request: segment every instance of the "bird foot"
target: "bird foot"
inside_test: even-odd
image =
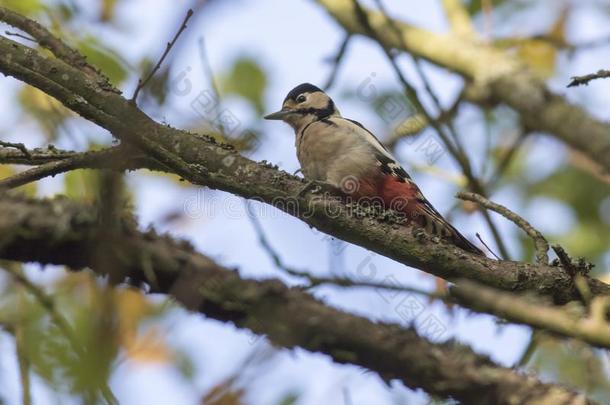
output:
[[[298,192],[294,197],[296,199],[301,198],[306,192],[311,191],[312,193],[316,193],[322,190],[323,188],[323,183],[320,182],[316,180],[311,180],[306,183]]]

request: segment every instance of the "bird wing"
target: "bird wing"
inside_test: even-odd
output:
[[[356,121],[341,117],[333,117],[328,120],[341,127],[350,126],[353,134],[359,137],[370,146],[382,175],[381,183],[377,186],[377,191],[387,207],[402,212],[430,233],[451,241],[458,246],[468,251],[483,255],[482,251],[474,245],[447,221],[443,217],[425,197],[417,185],[394,157],[372,132]]]

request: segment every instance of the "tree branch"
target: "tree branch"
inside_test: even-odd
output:
[[[149,81],[156,73],[182,33],[187,27],[188,20],[192,17],[193,13],[193,9],[189,9],[179,29],[171,41],[167,43],[166,48],[164,52],[150,73],[146,77],[144,80],[140,79],[131,99],[131,101],[135,103],[138,95],[142,88],[144,88]]]
[[[0,148],[0,163],[8,163],[34,165],[39,166],[0,180],[0,189],[5,188],[9,189],[19,187],[28,183],[76,169],[91,168],[104,168],[116,170],[127,170],[143,168],[148,168],[156,170],[163,170],[163,166],[153,160],[136,153],[128,148],[119,146],[96,151],[78,152],[61,151],[54,149],[47,151],[30,151],[24,148],[21,152]]]
[[[11,75],[44,91],[87,119],[105,128],[122,141],[139,147],[166,167],[176,168],[174,172],[195,184],[204,185],[268,204],[298,218],[321,231],[448,280],[469,278],[496,288],[516,291],[531,290],[543,295],[549,295],[558,303],[580,298],[570,276],[558,271],[555,267],[507,261],[497,261],[467,253],[454,246],[427,236],[419,230],[394,223],[385,216],[370,215],[362,208],[346,205],[332,197],[310,193],[295,198],[303,187],[302,180],[283,172],[268,164],[259,164],[240,155],[229,145],[219,144],[211,137],[178,130],[153,121],[132,103],[114,92],[105,90],[82,72],[52,58],[44,58],[35,51],[8,39],[0,37],[0,72]],[[610,286],[587,276],[587,281],[593,295],[610,293]]]
[[[221,267],[208,258],[195,252],[191,246],[151,232],[141,233],[132,225],[123,223],[120,235],[108,246],[131,284],[145,283],[147,278],[142,268],[145,262],[150,265],[159,286],[150,292],[169,294],[187,308],[266,336],[275,344],[290,348],[298,346],[310,351],[325,353],[339,363],[351,363],[376,371],[386,380],[399,379],[411,388],[422,388],[431,394],[458,399],[466,403],[526,404],[551,403],[584,404],[587,399],[558,385],[544,384],[532,377],[525,376],[513,370],[500,367],[487,358],[476,354],[467,347],[448,343],[434,344],[421,337],[412,328],[404,329],[394,324],[378,323],[328,307],[299,289],[291,289],[276,280],[255,281],[242,279],[235,271]],[[0,199],[0,235],[6,235],[0,244],[0,257],[11,260],[61,264],[76,268],[95,266],[97,222],[94,211],[63,199],[40,201],[4,195]]]
[[[539,302],[528,302],[527,297],[517,295],[492,289],[470,281],[465,281],[450,289],[450,296],[456,298],[457,303],[482,313],[490,313],[513,322],[529,325],[568,337],[576,338],[599,347],[610,348],[610,325],[606,320],[605,315],[610,304],[609,297],[596,297],[592,303],[590,316],[586,317],[581,313],[575,314],[570,314],[569,310],[561,309],[543,304]]]
[[[536,249],[536,261],[540,264],[548,264],[548,257],[547,253],[549,249],[549,245],[544,236],[527,221],[507,208],[499,204],[495,203],[484,197],[478,194],[466,192],[458,192],[456,197],[460,199],[477,203],[482,206],[498,213],[514,223],[524,231],[529,236],[533,239]]]
[[[575,76],[571,78],[571,82],[566,87],[574,87],[582,85],[588,85],[590,81],[598,79],[606,78],[610,78],[610,70],[599,70],[598,72],[581,76]]]
[[[5,7],[0,7],[0,20],[31,35],[38,44],[52,52],[56,57],[69,65],[81,70],[92,77],[100,79],[100,84],[103,84],[108,91],[113,89],[107,77],[103,76],[98,70],[87,62],[85,57],[49,32],[46,28],[37,22],[28,18]]]

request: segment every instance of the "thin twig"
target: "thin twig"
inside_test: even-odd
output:
[[[591,263],[587,262],[584,258],[580,257],[576,262],[568,255],[564,248],[559,245],[553,245],[552,248],[556,254],[559,262],[564,269],[573,277],[575,277],[579,274],[585,275],[595,266]]]
[[[500,159],[493,174],[487,183],[488,187],[494,187],[499,181],[502,176],[508,168],[513,159],[516,155],[518,151],[529,134],[529,132],[524,129],[519,134],[512,142],[507,151]]]
[[[17,32],[12,32],[7,30],[5,33],[8,36],[12,36],[24,39],[29,41],[36,42],[36,39],[27,36]]]
[[[106,77],[101,74],[98,70],[87,62],[85,57],[77,51],[65,44],[62,40],[55,36],[46,28],[40,24],[16,12],[5,7],[0,7],[0,20],[29,34],[40,46],[49,50],[57,57],[69,65],[81,70],[90,76],[94,76],[101,79],[100,84],[104,83],[104,89],[112,89]],[[18,36],[31,40],[32,39],[18,34]]]
[[[279,255],[271,245],[260,222],[257,217],[252,208],[252,202],[246,200],[244,203],[248,217],[258,237],[260,244],[271,259],[275,266],[279,269],[291,275],[296,276],[303,277],[304,274],[308,274],[285,265]]]
[[[205,39],[202,35],[198,41],[198,46],[202,65],[205,77],[207,76],[215,96],[220,100],[221,96],[210,61],[207,52],[205,44]]]
[[[493,202],[479,194],[467,192],[458,192],[456,197],[460,199],[477,203],[482,206],[498,213],[514,223],[533,239],[536,249],[536,262],[542,264],[548,264],[548,257],[547,253],[549,249],[549,244],[542,234],[537,230],[527,221],[507,208],[499,204]]]
[[[217,108],[220,109],[222,108],[222,100],[220,90],[215,78],[214,72],[211,65],[210,60],[208,56],[205,44],[205,40],[203,36],[201,36],[198,41],[198,45],[201,62],[203,69],[204,77],[207,77],[217,102]],[[219,131],[222,136],[226,137],[224,125],[220,118],[217,122]]]
[[[172,48],[182,33],[187,27],[187,23],[193,14],[193,10],[189,9],[183,21],[181,26],[175,35],[171,42],[167,43],[166,48],[160,59],[152,70],[144,80],[139,79],[138,84],[130,101],[134,103],[136,102],[139,93],[146,85],[159,69]]]
[[[453,122],[453,115],[448,113],[443,107],[438,96],[435,92],[422,67],[420,59],[413,55],[411,55],[416,71],[423,84],[426,91],[432,100],[438,111],[438,121],[440,125],[444,122],[455,145],[457,151],[461,156],[463,160],[467,161],[468,159],[467,155],[458,135]],[[448,117],[445,121],[441,120],[444,117]],[[458,108],[455,104],[452,108]],[[394,25],[394,20],[390,19]]]
[[[26,157],[30,158],[31,156],[30,152],[27,148],[23,143],[14,143],[2,141],[0,141],[0,146],[15,148],[21,151]]]
[[[11,148],[6,148],[0,147],[0,164],[13,164],[35,166],[68,159],[76,159],[81,160],[72,168],[114,168],[118,163],[121,170],[131,170],[143,168],[153,170],[162,170],[164,167],[155,160],[145,155],[136,149],[132,148],[127,145],[120,145],[100,150],[81,152],[57,149],[53,146],[49,146],[45,149],[38,148],[24,151],[22,150],[18,151]]]
[[[501,258],[494,252],[493,252],[487,244],[482,238],[479,233],[477,233],[475,234],[477,238],[483,245],[497,260],[501,260]]]
[[[107,167],[111,168],[118,163],[121,169],[129,168],[131,158],[124,147],[119,146],[95,151],[76,153],[64,158],[59,154],[56,160],[52,160],[7,178],[0,180],[0,188],[15,188],[51,176],[77,169],[86,168],[98,168]],[[33,152],[27,151],[26,159],[31,159],[39,155],[32,156]],[[21,164],[28,164],[14,157],[15,161]],[[0,162],[4,159],[0,155]]]
[[[330,73],[323,87],[324,90],[327,91],[332,87],[335,81],[340,66],[349,44],[352,37],[352,33],[346,33],[345,37],[338,49],[335,55],[330,61],[332,64],[332,68]]]
[[[260,222],[253,211],[250,201],[245,201],[246,210],[249,218],[259,239],[259,242],[271,259],[276,267],[290,275],[296,277],[305,278],[309,283],[306,289],[312,288],[326,284],[334,285],[340,287],[364,287],[414,293],[436,299],[448,300],[450,298],[444,293],[427,291],[413,287],[403,285],[382,283],[356,280],[346,277],[331,277],[317,276],[305,271],[295,269],[284,264],[279,255],[271,245],[265,234]]]
[[[604,70],[602,69],[597,72],[581,76],[575,76],[571,78],[571,82],[566,87],[574,87],[582,85],[588,85],[590,81],[598,79],[610,78],[610,70]]]
[[[0,180],[0,188],[10,189],[22,186],[32,182],[40,180],[46,177],[54,176],[61,173],[76,169],[82,166],[82,161],[85,159],[89,159],[84,155],[78,155],[71,158],[46,163],[41,165],[16,174],[10,177]]]

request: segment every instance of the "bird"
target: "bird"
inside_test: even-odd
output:
[[[281,110],[264,116],[268,120],[280,120],[290,125],[295,133],[295,145],[303,176],[311,182],[319,182],[340,190],[347,197],[357,202],[363,201],[380,203],[382,208],[397,211],[407,217],[407,222],[423,229],[426,233],[443,239],[468,252],[483,256],[486,255],[447,221],[443,217],[424,196],[417,185],[389,151],[372,132],[356,121],[342,116],[332,98],[314,84],[302,83],[291,90],[284,99]]]

